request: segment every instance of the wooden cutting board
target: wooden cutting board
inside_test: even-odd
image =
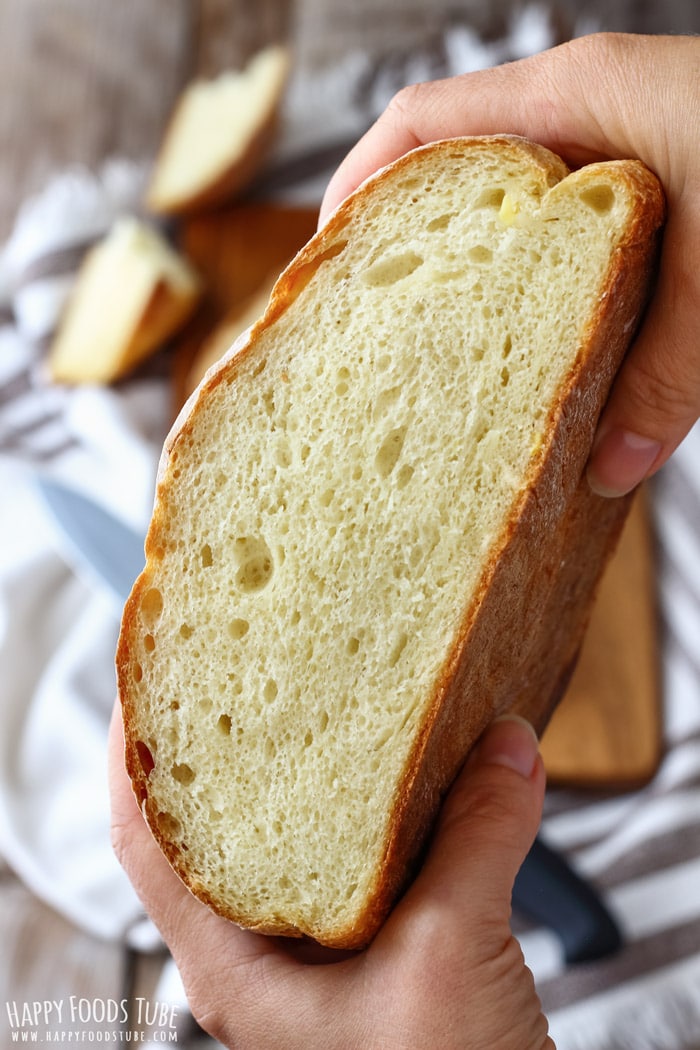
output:
[[[643,494],[635,502],[616,553],[605,572],[575,675],[544,736],[542,749],[550,784],[618,790],[640,785],[654,774],[661,752],[660,709],[652,544],[646,501]],[[180,245],[204,277],[208,292],[201,312],[179,341],[175,358],[176,395],[179,407],[201,376],[204,365],[225,351],[237,333],[261,313],[272,280],[316,229],[316,210],[276,207],[265,204],[242,204],[186,221],[180,231]]]
[[[606,568],[576,670],[568,689],[543,736],[542,751],[550,783],[620,790],[639,786],[652,777],[660,761],[662,734],[653,545],[646,494],[643,489],[636,497],[616,551]]]

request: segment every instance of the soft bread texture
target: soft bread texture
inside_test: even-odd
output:
[[[106,383],[119,378],[156,350],[190,318],[200,298],[201,283],[195,271],[151,225],[132,217],[124,217],[116,222],[110,233],[89,252],[78,274],[75,285],[50,350],[48,365],[53,380],[69,383]]]
[[[147,194],[148,207],[158,214],[186,214],[227,201],[245,187],[256,174],[272,134],[289,72],[289,55],[283,46],[271,46],[257,53],[242,71],[229,71],[212,80],[196,80],[184,91],[175,109],[158,156]]]
[[[267,934],[306,935],[333,947],[360,947],[373,938],[418,860],[442,797],[480,732],[498,713],[517,709],[543,728],[575,661],[597,580],[630,502],[593,495],[583,476],[597,418],[645,301],[664,207],[658,181],[638,162],[603,163],[570,174],[558,157],[522,139],[500,137],[446,141],[415,150],[372,178],[345,202],[281,275],[264,316],[207,377],[185,407],[164,450],[145,566],[125,609],[117,660],[129,773],[147,821],[173,867],[196,895],[233,921]]]

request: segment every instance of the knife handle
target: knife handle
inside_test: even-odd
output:
[[[590,884],[582,879],[561,855],[550,848],[538,836],[529,852],[516,878],[513,893],[513,907],[526,917],[553,930],[562,942],[567,963],[595,960],[611,954],[621,947],[622,937],[618,926],[600,897]]]

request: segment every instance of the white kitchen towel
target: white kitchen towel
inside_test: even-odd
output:
[[[141,908],[110,848],[105,758],[106,733],[115,691],[113,663],[120,611],[107,591],[81,575],[37,488],[36,478],[43,473],[88,494],[123,521],[143,531],[152,505],[156,459],[169,421],[169,387],[161,376],[144,376],[114,387],[63,387],[52,384],[45,375],[44,352],[85,249],[109,228],[119,213],[135,210],[143,185],[142,169],[114,162],[98,174],[75,170],[61,175],[23,209],[0,259],[4,312],[0,320],[0,490],[3,494],[0,518],[0,685],[4,726],[0,747],[0,855],[39,897],[82,928],[98,936],[119,939],[136,925],[152,944],[157,938],[141,922]]]

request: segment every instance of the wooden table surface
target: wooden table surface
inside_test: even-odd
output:
[[[226,0],[0,0],[0,241],[7,237],[18,202],[42,185],[51,171],[69,164],[93,165],[113,154],[139,160],[151,157],[178,91],[191,76],[210,74],[241,61],[268,40],[292,39],[299,63],[312,65],[330,61],[346,51],[364,46],[378,52],[397,52],[435,34],[447,22],[462,19],[487,38],[502,31],[512,5],[500,0],[430,0]],[[559,0],[567,26],[595,26],[642,31],[700,31],[700,4],[695,0],[565,0]]]
[[[103,0],[0,0],[0,243],[7,237],[20,201],[43,186],[52,172],[74,164],[96,168],[102,159],[113,156],[147,160],[153,156],[172,105],[183,85],[192,77],[237,65],[267,41],[284,39],[292,41],[297,61],[312,66],[336,60],[346,50],[364,47],[389,55],[429,38],[447,21],[463,18],[483,35],[495,34],[505,24],[508,10],[495,0],[461,0],[319,0]],[[124,953],[117,947],[91,939],[35,899],[7,867],[0,870],[0,1000],[20,1002],[81,996],[119,999],[123,986]],[[650,32],[700,32],[700,6],[696,0],[593,0],[588,4],[563,0],[564,21],[575,26],[583,11],[590,25]],[[145,995],[151,993],[158,965],[143,959],[136,974],[136,991]]]

